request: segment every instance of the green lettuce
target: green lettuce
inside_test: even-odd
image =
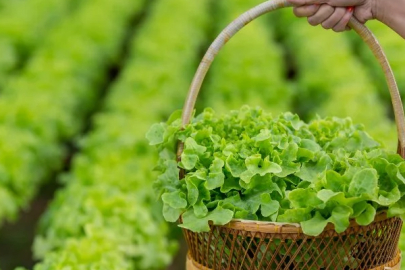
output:
[[[168,123],[161,123],[153,125],[146,136],[151,145],[155,145],[160,152],[160,160],[156,169],[161,173],[154,186],[156,191],[161,197],[164,205],[163,214],[167,221],[175,222],[182,216],[182,227],[196,232],[209,231],[209,224],[223,225],[236,218],[266,221],[300,223],[306,234],[315,236],[320,234],[328,223],[332,223],[338,233],[345,231],[349,225],[349,220],[354,219],[361,225],[368,225],[373,221],[377,212],[386,211],[389,216],[401,216],[405,214],[405,163],[399,155],[383,150],[378,142],[373,139],[366,133],[361,125],[354,125],[350,119],[330,118],[319,118],[305,124],[298,116],[291,113],[284,113],[274,117],[258,108],[254,109],[245,106],[238,110],[219,117],[210,109],[195,117],[190,124],[183,128],[180,119],[173,116]],[[184,144],[184,150],[181,155],[181,161],[177,162],[174,147],[179,140]]]

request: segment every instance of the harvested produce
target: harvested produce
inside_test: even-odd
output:
[[[160,159],[157,168],[161,173],[154,185],[164,204],[163,213],[166,221],[175,222],[182,216],[182,227],[195,232],[209,231],[209,221],[216,225],[224,225],[234,218],[275,222],[301,223],[304,233],[310,235],[319,235],[329,223],[333,223],[337,232],[344,232],[349,225],[349,220],[354,218],[359,225],[367,225],[373,222],[377,212],[386,211],[389,216],[399,216],[405,214],[405,163],[399,155],[381,149],[380,144],[369,136],[361,125],[354,125],[350,119],[330,118],[319,118],[307,123],[302,122],[297,115],[286,113],[273,117],[259,109],[252,109],[246,106],[219,117],[211,108],[195,117],[190,124],[182,128],[179,112],[174,113],[168,122],[153,125],[147,134],[150,144],[157,146],[160,152]],[[181,161],[176,162],[175,147],[178,141],[184,142],[184,150],[181,156]],[[180,169],[184,170],[184,179],[180,179]]]

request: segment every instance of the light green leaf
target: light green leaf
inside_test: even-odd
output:
[[[201,156],[206,151],[206,147],[198,145],[196,141],[195,140],[191,138],[187,138],[184,145],[184,149],[182,154],[181,157],[181,163],[186,170],[190,170],[194,168],[199,160],[199,156]]]
[[[223,193],[227,193],[233,190],[241,190],[241,185],[240,187],[239,181],[238,179],[231,176],[228,176],[224,182],[225,183],[221,186],[220,191]]]
[[[176,209],[166,204],[164,204],[163,207],[163,215],[166,221],[171,222],[175,222],[177,221],[184,210],[180,209]]]
[[[158,194],[163,194],[164,192],[168,192],[175,191],[179,188],[180,184],[179,175],[179,170],[177,166],[177,162],[173,160],[168,160],[164,162],[165,166],[165,172],[158,176],[158,178],[153,185],[154,189],[156,190]]]
[[[332,170],[327,170],[329,171],[326,171],[324,182],[324,187],[327,189],[329,189],[335,192],[339,192],[344,191],[345,187],[347,183],[346,179],[343,176],[336,172]]]
[[[260,154],[256,154],[251,156],[247,158],[246,159],[245,163],[247,168],[253,175],[258,174],[261,176],[263,176],[269,173],[279,173],[283,170],[282,169],[279,165],[273,162],[269,161],[269,157],[267,156],[264,160],[262,159]]]
[[[231,155],[227,158],[226,162],[226,166],[227,170],[231,173],[233,177],[240,177],[241,174],[245,171],[246,171],[246,168],[244,160],[238,160],[232,155]]]
[[[355,174],[351,182],[350,181],[349,189],[348,191],[351,196],[357,196],[355,197],[362,196],[367,196],[371,199],[377,198],[378,192],[378,178],[377,173],[375,169],[367,168],[359,171]]]
[[[187,177],[185,181],[186,181],[187,190],[188,192],[187,196],[189,204],[192,206],[197,202],[199,195],[199,191],[197,185],[198,185],[200,181],[198,179],[191,177]]]
[[[401,196],[401,194],[398,188],[399,187],[396,187],[389,192],[382,190],[380,190],[380,194],[378,198],[378,200],[374,200],[382,206],[387,206],[391,205],[400,200]]]
[[[366,226],[370,224],[374,221],[376,213],[376,209],[372,206],[373,205],[367,204],[367,206],[362,214],[360,214],[357,218],[356,216],[356,221],[359,225],[364,226]]]
[[[350,207],[341,205],[336,207],[332,210],[332,214],[328,221],[334,224],[336,232],[341,233],[345,231],[348,227],[350,223],[349,221],[351,214],[352,216],[353,211]]]
[[[388,215],[389,217],[400,216],[405,215],[405,196],[403,196],[399,201],[389,207],[388,211]]]
[[[362,214],[367,208],[369,204],[368,205],[367,201],[362,201],[353,205],[353,211],[352,218],[355,218]]]
[[[303,208],[299,208],[301,209],[289,209],[285,211],[281,216],[280,214],[277,221],[282,222],[298,223],[311,219],[311,213],[310,215],[311,209]]]
[[[208,211],[207,207],[206,206],[203,201],[198,201],[193,207],[195,216],[199,218],[205,217],[207,215]]]
[[[249,184],[252,178],[255,174],[252,172],[248,170],[244,171],[240,176],[240,179],[246,183]]]
[[[254,140],[258,142],[265,141],[271,138],[272,135],[271,131],[267,129],[262,129],[264,130],[261,130],[259,134],[256,136],[252,138]]]
[[[211,166],[210,167],[210,172],[207,178],[207,180],[206,185],[207,189],[212,190],[216,188],[221,187],[224,183],[225,176],[224,175],[222,171],[222,169],[224,165],[224,161],[218,158],[215,158]]]
[[[337,196],[343,196],[344,199],[344,193],[342,192],[335,192],[331,190],[327,189],[325,189],[318,191],[317,196],[317,197],[325,203],[329,201],[331,199]]]
[[[187,204],[186,195],[182,192],[178,190],[173,192],[163,194],[162,197],[163,202],[173,208],[179,209],[188,207],[187,206]]]
[[[291,191],[288,195],[288,197],[290,201],[293,208],[315,208],[319,206],[323,203],[317,196],[316,192],[310,189],[299,189],[301,188]]]
[[[301,222],[301,226],[304,233],[311,236],[317,236],[321,234],[324,230],[328,223],[328,219],[327,221],[319,212],[316,212],[313,218],[310,219],[306,221]]]
[[[299,177],[303,180],[306,181],[313,182],[318,178],[319,174],[331,168],[332,164],[332,162],[331,158],[327,155],[323,155],[319,160],[318,162],[313,162],[303,163],[301,169],[298,173],[294,174]]]
[[[268,217],[274,214],[278,211],[280,207],[280,203],[278,201],[274,200],[271,199],[270,194],[265,193],[267,194],[261,194],[261,212],[262,216],[267,217]]]
[[[318,143],[312,140],[306,139],[302,139],[300,143],[300,147],[304,148],[311,151],[312,152],[317,152],[321,150],[321,148]]]
[[[194,152],[188,150],[184,150],[184,151],[181,155],[181,164],[184,169],[188,170],[192,170],[196,165],[199,159],[198,155],[194,154]]]
[[[230,222],[233,216],[233,211],[227,209],[223,209],[220,205],[216,209],[209,213],[204,217],[200,218],[195,215],[194,211],[190,210],[184,213],[182,217],[184,222],[179,226],[183,228],[188,229],[194,232],[207,232],[210,230],[209,223],[210,220],[215,225],[224,225]]]
[[[164,137],[165,129],[164,124],[160,123],[158,124],[153,124],[146,134],[146,137],[149,142],[150,145],[156,145],[160,144],[164,142]]]

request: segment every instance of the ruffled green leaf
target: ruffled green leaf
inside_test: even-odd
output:
[[[376,210],[372,205],[368,204],[364,210],[361,214],[356,217],[356,221],[358,224],[362,226],[366,226],[370,224],[374,221],[376,213]]]
[[[332,214],[328,221],[334,224],[336,232],[341,233],[345,231],[348,227],[350,224],[350,220],[349,222],[350,217],[353,213],[353,212],[352,208],[343,205],[339,205],[333,209]]]
[[[171,222],[176,222],[179,218],[183,211],[182,209],[174,208],[168,205],[169,204],[164,204],[163,207],[163,215],[166,221]]]
[[[331,158],[327,155],[322,155],[318,162],[313,162],[303,163],[300,171],[294,175],[299,176],[302,180],[306,181],[313,182],[318,178],[319,174],[331,168],[332,164],[332,162]]]
[[[178,190],[175,191],[170,193],[166,193],[162,195],[162,198],[163,202],[173,208],[186,208],[187,206],[187,204],[186,195],[182,192]]]
[[[226,162],[226,166],[229,171],[232,175],[234,177],[238,177],[246,170],[245,161],[241,159],[242,160],[238,160],[232,155],[231,155],[227,158]]]
[[[164,142],[164,138],[165,128],[163,124],[159,123],[160,124],[156,124],[152,125],[148,132],[146,133],[146,137],[148,140],[150,145],[156,145],[160,144]]]
[[[265,193],[267,194],[261,194],[261,212],[262,216],[267,217],[273,215],[278,212],[280,208],[280,204],[278,201],[274,200],[271,199],[270,194]]]
[[[285,212],[281,215],[279,215],[278,220],[280,222],[298,223],[311,219],[311,213],[310,215],[311,209],[305,208],[300,208],[298,209],[291,209],[285,210]]]
[[[199,160],[199,156],[203,155],[206,150],[206,147],[197,144],[195,140],[191,138],[187,138],[184,145],[184,149],[182,154],[181,157],[181,163],[186,170],[190,170],[194,168]]]
[[[212,164],[209,169],[210,172],[207,178],[207,182],[206,185],[207,189],[211,190],[222,186],[224,183],[225,176],[222,169],[224,165],[224,161],[222,159],[216,158],[215,158]]]
[[[230,222],[233,216],[233,212],[231,210],[222,208],[220,205],[216,209],[209,213],[204,217],[197,217],[194,212],[195,211],[190,210],[184,213],[182,217],[183,223],[179,226],[183,228],[188,229],[194,232],[205,232],[209,231],[209,224],[210,220],[214,225],[224,225]]]
[[[323,217],[319,212],[316,212],[313,218],[310,219],[306,221],[301,222],[301,226],[304,233],[311,236],[317,236],[321,234],[324,230],[328,223],[328,220]]]
[[[290,201],[293,208],[315,208],[322,204],[323,203],[317,196],[316,192],[310,189],[303,189],[299,188],[294,190],[289,193],[288,197]]]
[[[378,192],[378,178],[377,173],[375,169],[367,168],[359,171],[354,175],[352,180],[350,183],[348,191],[351,196],[365,196],[370,198],[371,199],[377,198]]]
[[[251,156],[247,158],[246,159],[245,163],[248,170],[250,172],[254,175],[259,174],[257,175],[263,176],[269,173],[278,173],[282,171],[282,168],[277,164],[273,162],[269,161],[269,157],[268,156],[264,159],[263,160],[260,154],[256,154]]]

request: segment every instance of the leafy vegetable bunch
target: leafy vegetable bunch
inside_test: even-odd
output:
[[[223,225],[234,219],[242,219],[278,222],[300,223],[305,233],[309,235],[319,235],[328,223],[334,224],[336,232],[343,232],[348,228],[350,219],[355,219],[359,225],[368,225],[373,221],[377,212],[386,210],[389,216],[399,216],[405,214],[405,163],[399,155],[383,150],[378,142],[372,139],[360,125],[353,125],[350,119],[329,118],[312,120],[308,125],[291,113],[284,113],[275,118],[259,109],[252,109],[246,106],[220,117],[210,109],[195,117],[190,124],[182,129],[179,111],[174,113],[167,122],[153,125],[147,134],[150,144],[157,146],[160,152],[160,160],[157,168],[161,173],[154,185],[164,203],[163,212],[166,221],[175,222],[182,216],[182,227],[197,232],[209,231],[209,221],[216,225]],[[184,142],[184,150],[181,156],[181,161],[176,162],[175,149],[178,141]],[[180,169],[184,170],[184,178],[180,179],[179,175]]]

